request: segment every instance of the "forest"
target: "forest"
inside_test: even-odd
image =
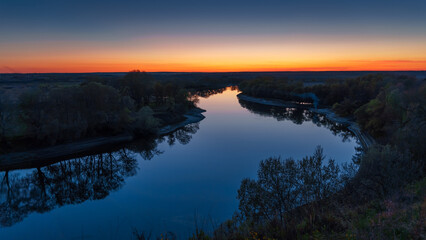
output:
[[[287,79],[266,77],[244,81],[238,86],[243,94],[256,97],[296,102],[314,102],[319,100],[319,107],[331,109],[338,114],[357,122],[362,129],[372,135],[377,143],[367,149],[362,149],[353,159],[352,163],[341,166],[336,165],[332,159],[326,162],[320,146],[315,150],[314,154],[299,160],[272,157],[261,161],[256,179],[243,179],[238,193],[239,208],[234,217],[218,227],[212,236],[206,236],[201,229],[194,234],[194,239],[362,239],[421,239],[425,237],[425,214],[424,210],[426,186],[425,170],[426,116],[426,79],[417,79],[412,77],[375,74],[344,80],[328,80],[319,84],[304,86],[302,82]]]
[[[142,139],[151,139],[162,126],[182,121],[186,112],[195,107],[199,97],[206,97],[223,92],[225,86],[231,86],[250,96],[305,104],[304,108],[288,109],[271,108],[267,113],[254,103],[238,100],[242,107],[256,114],[271,116],[278,120],[290,120],[298,125],[307,120],[328,128],[334,133],[344,137],[348,134],[342,126],[303,110],[306,106],[330,109],[339,115],[357,123],[362,130],[374,137],[376,144],[368,148],[361,149],[350,164],[339,165],[332,159],[326,159],[321,146],[316,147],[313,154],[300,159],[271,157],[260,162],[256,179],[244,178],[237,193],[239,207],[233,218],[221,224],[209,235],[202,229],[196,229],[192,239],[387,239],[421,239],[426,232],[424,222],[426,215],[424,211],[426,186],[425,170],[426,114],[426,80],[407,76],[397,76],[386,74],[373,74],[347,79],[332,79],[308,84],[302,81],[268,76],[249,79],[228,78],[224,79],[211,78],[176,80],[159,80],[147,73],[135,70],[122,77],[110,78],[93,76],[73,85],[42,84],[38,87],[29,89],[15,99],[9,99],[4,96],[0,99],[0,137],[2,153],[51,146],[101,136],[107,137],[125,133]],[[39,199],[34,207],[24,197],[13,199],[13,187],[23,183],[10,181],[6,171],[2,179],[7,179],[7,198],[14,200],[1,207],[4,214],[0,224],[11,225],[20,221],[30,213],[47,211],[58,206],[94,199],[101,199],[124,184],[124,179],[135,174],[135,158],[124,152],[119,152],[114,155],[81,158],[77,161],[65,162],[35,170],[26,182],[36,182]],[[57,181],[68,182],[72,179],[84,176],[74,184],[89,183],[88,188],[97,191],[83,194],[81,198],[71,199],[55,185]],[[189,142],[198,125],[193,125],[179,130],[162,140],[172,145],[177,141],[184,144]],[[138,144],[129,145],[133,153],[138,153],[146,160],[157,154],[155,146],[150,149],[139,149]],[[146,239],[146,235],[134,232],[135,238]],[[97,186],[105,177],[107,186]],[[24,204],[29,207],[23,210],[17,205]],[[98,175],[91,175],[90,171],[97,171]]]
[[[70,142],[91,137],[110,136],[125,133],[141,137],[151,135],[155,135],[157,130],[162,126],[184,120],[183,114],[190,109],[195,108],[197,97],[181,85],[168,81],[158,81],[149,74],[136,70],[130,72],[121,78],[112,78],[90,77],[80,83],[71,85],[56,84],[43,84],[25,91],[14,101],[2,96],[0,103],[0,140],[2,144],[1,151],[8,152],[37,147],[50,146],[62,143]]]

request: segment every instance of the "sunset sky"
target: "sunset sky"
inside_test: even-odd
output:
[[[299,71],[348,70],[426,70],[426,0],[335,0],[273,0],[250,0],[224,1],[220,0],[174,1],[169,0],[131,1],[106,0],[102,1],[84,0],[63,1],[59,0],[0,0],[0,73],[55,72],[123,72],[135,69],[150,71]]]

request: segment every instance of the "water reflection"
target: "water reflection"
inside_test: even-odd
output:
[[[196,133],[199,129],[199,123],[192,123],[194,124],[189,124],[164,137],[160,139],[159,138],[159,142],[167,141],[167,143],[171,146],[175,144],[176,140],[181,144],[185,145],[189,143],[192,138],[192,135]]]
[[[250,112],[261,116],[272,117],[278,121],[282,121],[289,120],[298,125],[300,125],[306,122],[310,122],[314,123],[317,127],[324,127],[330,130],[333,134],[333,135],[341,137],[342,141],[345,142],[352,138],[356,136],[346,128],[349,126],[342,124],[338,123],[328,120],[324,115],[315,113],[310,111],[306,108],[301,107],[295,108],[288,108],[272,106],[265,106],[265,105],[239,99],[238,101],[242,107],[246,109]]]
[[[207,228],[215,223],[220,223],[232,217],[238,206],[236,195],[242,179],[249,177],[255,177],[260,160],[273,156],[301,158],[311,153],[315,146],[322,145],[328,156],[342,163],[349,161],[354,153],[355,141],[342,142],[340,137],[334,136],[346,133],[340,131],[340,126],[331,124],[321,117],[296,109],[272,108],[238,101],[237,92],[230,88],[204,92],[197,106],[207,110],[205,119],[198,124],[189,125],[173,133],[158,139],[139,141],[100,153],[84,157],[76,156],[72,159],[36,169],[0,172],[0,239],[84,239],[131,239],[133,230],[152,232],[153,239],[164,232],[174,232],[179,239],[187,239],[195,230],[195,212],[200,222],[205,220]]]
[[[200,97],[207,98],[213,95],[220,94],[227,90],[234,91],[238,90],[238,86],[232,86],[224,88],[210,89],[200,90],[195,92],[194,94]]]
[[[125,179],[136,174],[138,169],[137,155],[148,161],[163,152],[157,149],[157,145],[165,141],[171,146],[177,141],[182,144],[187,144],[199,128],[199,123],[194,123],[186,126],[168,135],[158,139],[142,140],[133,142],[115,151],[96,154],[86,156],[58,162],[44,167],[28,170],[4,171],[0,172],[0,226],[4,227],[13,225],[21,221],[27,216],[34,212],[42,213],[47,212],[55,208],[70,204],[78,204],[90,200],[97,200],[104,199],[113,191],[120,189],[125,183]]]

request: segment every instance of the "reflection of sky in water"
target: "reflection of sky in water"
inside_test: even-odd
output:
[[[138,157],[139,167],[137,174],[126,179],[123,187],[102,200],[87,201],[80,204],[63,206],[43,214],[37,213],[30,214],[27,218],[11,227],[0,229],[0,239],[116,239],[131,239],[132,229],[157,233],[164,231],[173,231],[183,237],[194,231],[194,218],[198,219],[199,225],[208,228],[230,218],[238,206],[236,195],[240,182],[243,178],[255,176],[259,161],[270,156],[277,156],[299,158],[312,153],[316,145],[322,145],[327,156],[333,158],[338,162],[350,161],[357,145],[353,138],[345,142],[331,133],[327,128],[317,126],[311,122],[304,122],[298,125],[289,120],[279,121],[272,117],[267,117],[252,113],[241,107],[236,97],[237,91],[226,91],[221,94],[213,95],[207,98],[200,98],[199,106],[207,111],[198,131],[187,145],[183,145],[178,142],[170,147],[165,140],[157,148],[164,152],[148,161]]]

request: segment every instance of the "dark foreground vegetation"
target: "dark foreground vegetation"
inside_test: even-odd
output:
[[[2,153],[44,146],[50,146],[92,137],[109,136],[126,133],[135,136],[142,136],[155,135],[160,127],[184,120],[183,115],[190,109],[194,108],[197,101],[196,95],[192,94],[196,89],[188,89],[187,85],[205,88],[192,82],[182,82],[160,81],[156,80],[149,74],[135,70],[119,78],[103,78],[94,76],[83,81],[72,85],[55,84],[43,85],[29,89],[21,94],[15,101],[2,94],[0,104],[0,139]]]
[[[325,158],[320,147],[316,149],[314,154],[300,160],[272,158],[260,162],[257,179],[246,179],[242,181],[238,194],[239,210],[232,219],[224,223],[210,236],[206,237],[203,231],[197,231],[193,238],[216,239],[424,239],[426,235],[426,180],[425,176],[426,120],[426,81],[404,76],[370,75],[344,81],[336,80],[327,81],[322,84],[306,86],[302,83],[286,79],[260,78],[243,82],[239,87],[245,95],[299,102],[309,102],[331,108],[340,115],[354,119],[363,129],[375,137],[378,143],[355,156],[352,164],[337,166],[332,159],[324,163]]]

